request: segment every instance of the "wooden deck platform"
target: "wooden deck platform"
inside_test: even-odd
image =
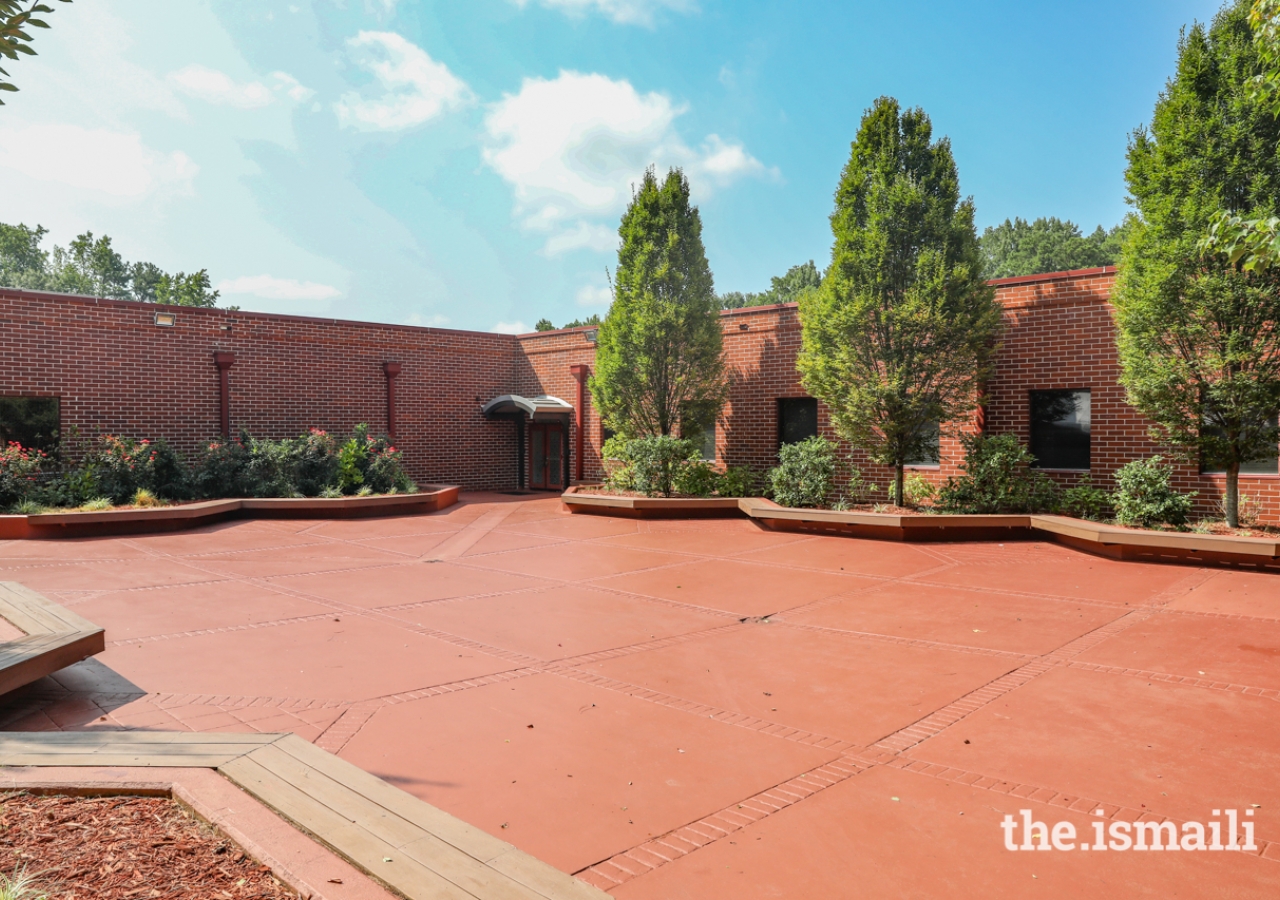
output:
[[[21,638],[0,642],[0,694],[26,685],[104,650],[105,642],[103,629],[20,584],[13,582],[0,582],[0,615],[25,634]]]
[[[98,732],[0,733],[0,766],[57,767],[200,767],[213,769],[387,887],[412,900],[603,900],[607,895],[291,734],[253,734],[102,731]]]

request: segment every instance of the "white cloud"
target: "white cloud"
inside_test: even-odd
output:
[[[696,151],[684,142],[673,125],[686,110],[661,93],[640,94],[629,82],[600,75],[563,71],[553,80],[526,78],[517,94],[507,96],[493,106],[485,122],[490,142],[484,153],[485,161],[514,188],[517,215],[526,229],[550,234],[543,251],[551,255],[581,248],[604,251],[616,248],[616,234],[598,220],[616,217],[630,200],[631,189],[649,165],[683,167],[699,195],[743,177],[773,173],[739,145],[710,134]]]
[[[530,330],[526,324],[521,321],[514,321],[510,322],[504,321],[499,321],[490,329],[492,333],[507,334],[521,334],[528,333]]]
[[[222,281],[216,287],[222,294],[233,295],[248,295],[266,299],[279,300],[323,300],[338,297],[342,293],[337,288],[320,283],[278,278],[266,274],[254,276],[246,276]]]
[[[274,99],[270,89],[258,82],[238,84],[223,72],[193,63],[171,74],[170,78],[182,92],[202,100],[219,105],[228,105],[243,108],[256,108],[269,105]]]
[[[613,299],[613,292],[611,288],[606,286],[584,285],[577,291],[576,300],[577,304],[582,307],[606,307],[610,305]]]
[[[422,49],[395,33],[363,31],[346,43],[355,52],[359,65],[374,74],[385,92],[375,97],[367,97],[355,92],[345,93],[334,107],[341,125],[366,130],[400,130],[421,124],[444,112],[470,102],[472,95],[468,87],[443,64],[435,61]]]
[[[758,160],[750,155],[741,144],[728,144],[715,134],[710,134],[700,147],[694,170],[723,187],[743,176],[752,175],[763,175],[771,172]]]
[[[561,10],[572,16],[581,16],[591,12],[597,12],[620,24],[634,24],[653,26],[656,12],[664,10],[683,13],[693,12],[697,8],[694,0],[537,0],[542,6]],[[523,9],[532,0],[512,0]]]
[[[271,77],[274,81],[277,90],[282,91],[292,100],[299,102],[303,102],[314,96],[315,91],[304,86],[292,76],[286,73],[278,71],[272,73]]]
[[[145,197],[165,185],[187,193],[199,168],[186,154],[179,151],[164,153],[146,147],[139,134],[101,129],[89,129],[67,124],[0,125],[0,170],[10,169],[39,181],[58,183],[75,188],[99,191],[114,197],[135,199]]]
[[[604,225],[580,222],[569,229],[553,234],[546,241],[543,251],[547,256],[556,256],[573,250],[584,249],[600,252],[609,252],[617,249],[619,241],[617,230]]]
[[[202,65],[192,64],[170,74],[169,79],[179,90],[188,95],[213,104],[249,109],[265,107],[276,100],[276,91],[295,101],[305,101],[315,93],[299,83],[296,79],[284,72],[274,72],[271,76],[274,85],[269,86],[257,81],[238,83],[225,73]]]

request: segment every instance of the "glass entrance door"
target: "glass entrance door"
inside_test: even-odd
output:
[[[530,488],[542,490],[564,490],[564,427],[559,424],[550,424],[536,423],[529,426],[530,442]]]

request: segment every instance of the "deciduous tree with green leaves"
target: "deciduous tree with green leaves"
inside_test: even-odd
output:
[[[1136,131],[1129,142],[1127,181],[1139,218],[1126,240],[1115,296],[1123,378],[1130,402],[1155,423],[1152,437],[1191,461],[1226,470],[1226,519],[1231,527],[1239,526],[1239,475],[1241,464],[1273,454],[1280,436],[1275,423],[1280,409],[1280,271],[1270,266],[1246,267],[1203,241],[1218,213],[1274,216],[1280,193],[1280,125],[1268,101],[1252,88],[1262,67],[1249,22],[1250,2],[1239,0],[1221,10],[1207,29],[1197,24],[1180,38],[1176,73],[1158,99],[1150,126]]]
[[[700,213],[690,202],[688,181],[681,169],[672,169],[660,183],[652,167],[646,173],[621,221],[618,264],[614,279],[614,300],[597,334],[596,371],[590,380],[591,393],[604,422],[616,432],[630,438],[695,432],[716,418],[728,395],[718,305],[702,239]]]
[[[797,302],[801,294],[820,287],[823,276],[811,259],[805,263],[793,266],[782,276],[772,276],[770,289],[763,292],[729,292],[719,295],[721,307],[729,309]]]
[[[34,28],[49,28],[49,24],[37,16],[53,13],[53,8],[42,2],[29,0],[24,4],[23,0],[0,0],[0,55],[9,60],[17,61],[21,55],[35,56],[36,52],[30,45],[33,39],[30,30]],[[16,85],[8,81],[8,72],[0,67],[0,92],[15,92],[19,90]],[[59,0],[69,4],[73,0]]]
[[[1073,221],[1042,217],[1031,222],[1018,218],[984,229],[980,242],[986,261],[986,274],[992,279],[1113,265],[1118,261],[1124,226],[1119,224],[1108,231],[1099,226],[1087,237]]]
[[[801,296],[799,308],[803,331],[799,366],[807,391],[829,406],[836,431],[847,441],[869,452],[875,461],[895,467],[895,497],[904,497],[904,464],[932,451],[933,425],[962,419],[978,407],[982,382],[989,375],[1001,325],[1001,311],[985,278],[971,199],[961,199],[957,169],[947,138],[933,141],[931,119],[919,108],[903,111],[895,99],[882,96],[865,114],[837,189],[831,222],[835,240],[832,259],[821,290]]]
[[[41,226],[11,225],[0,223],[0,285],[32,290],[43,290],[193,307],[215,307],[220,293],[213,289],[207,270],[169,274],[149,262],[127,263],[113,247],[110,236],[95,237],[90,231],[77,236],[66,248],[55,246],[51,254],[40,247],[47,230]]]

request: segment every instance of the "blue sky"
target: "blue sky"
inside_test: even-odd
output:
[[[168,271],[207,268],[225,300],[247,309],[482,330],[527,331],[543,315],[559,323],[607,308],[606,268],[615,264],[617,222],[637,177],[648,164],[685,167],[702,212],[707,251],[719,290],[760,290],[794,263],[829,260],[831,196],[863,111],[881,94],[923,107],[953,144],[964,192],[975,197],[980,228],[1014,216],[1071,218],[1086,229],[1117,223],[1125,213],[1123,173],[1127,134],[1146,120],[1174,64],[1179,27],[1214,15],[1217,2],[938,0],[932,3],[797,0],[77,0],[58,7],[36,42],[40,54],[9,67],[21,90],[0,107],[0,221],[45,225],[59,244],[85,230],[110,234],[125,258],[150,260]]]

